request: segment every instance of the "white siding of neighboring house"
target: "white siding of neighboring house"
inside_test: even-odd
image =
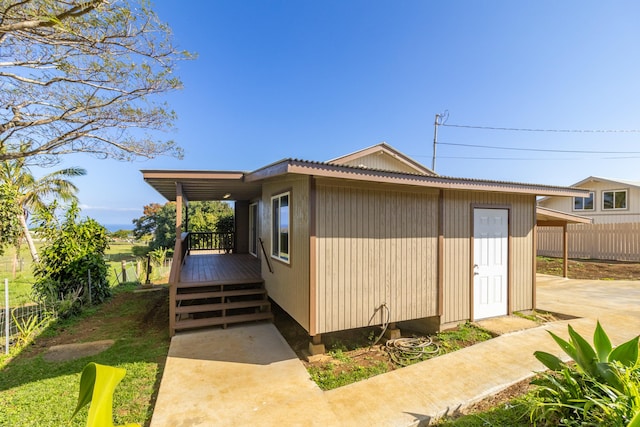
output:
[[[573,198],[567,197],[550,197],[541,201],[538,205],[551,209],[592,218],[594,224],[623,223],[640,222],[640,188],[623,183],[619,183],[608,181],[598,181],[600,182],[589,181],[577,187],[595,191],[594,210],[573,210],[574,202]],[[603,198],[602,191],[610,191],[613,190],[627,190],[627,209],[623,210],[602,210]]]

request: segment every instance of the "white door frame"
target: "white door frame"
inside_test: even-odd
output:
[[[254,256],[259,258],[259,244],[258,240],[259,234],[259,207],[258,202],[253,202],[249,204],[249,226],[249,253]],[[252,251],[255,245],[255,252]]]
[[[510,314],[510,295],[511,289],[510,278],[511,262],[510,258],[511,234],[511,211],[510,206],[499,206],[473,205],[471,219],[472,227],[471,237],[470,294],[470,303],[471,320],[476,320]],[[507,222],[499,226],[497,240],[488,242],[484,249],[498,251],[494,253],[493,263],[486,258],[482,261],[476,252],[481,250],[482,242],[476,238],[479,226],[476,222],[476,215],[485,214],[492,210],[500,211],[494,219]],[[486,280],[481,282],[481,278]]]

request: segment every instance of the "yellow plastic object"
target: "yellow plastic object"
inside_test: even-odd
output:
[[[87,427],[114,427],[112,414],[113,402],[113,394],[117,386],[124,377],[126,373],[126,369],[102,365],[92,362],[83,369],[80,381],[80,387],[77,406],[72,417],[73,418],[81,408],[90,403],[89,411],[87,421]],[[136,423],[132,423],[121,427],[141,427]]]

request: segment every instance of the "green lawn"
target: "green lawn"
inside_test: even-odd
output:
[[[111,242],[105,254],[107,259],[108,269],[108,277],[107,279],[110,284],[116,284],[116,271],[119,276],[122,270],[121,265],[122,261],[130,262],[135,261],[135,257],[132,252],[132,249],[134,245],[129,243]],[[133,278],[128,278],[129,280]]]
[[[72,421],[68,421],[76,405],[81,371],[87,363],[93,362],[127,369],[127,374],[116,390],[114,397],[114,421],[116,425],[134,422],[147,426],[152,415],[155,395],[162,373],[169,344],[167,321],[167,288],[151,292],[133,293],[133,286],[116,287],[114,297],[103,305],[89,309],[81,317],[56,323],[48,328],[34,343],[9,362],[0,360],[0,426],[86,426],[86,407]],[[46,361],[45,350],[53,344],[100,340],[111,339],[116,342],[111,348],[95,356],[59,362]]]

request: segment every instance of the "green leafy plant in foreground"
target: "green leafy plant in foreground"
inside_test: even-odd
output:
[[[569,342],[550,332],[552,337],[575,364],[569,365],[550,353],[538,351],[533,354],[552,372],[542,373],[532,383],[539,386],[536,395],[536,404],[531,413],[532,421],[572,426],[587,425],[638,426],[640,409],[640,370],[638,366],[638,336],[615,348],[598,321],[593,338],[593,347],[569,325]]]
[[[614,349],[609,338],[598,321],[593,338],[594,348],[569,325],[568,329],[571,340],[567,341],[549,331],[550,334],[562,349],[576,364],[580,372],[584,373],[615,388],[619,391],[624,392],[618,373],[613,364],[617,363],[626,368],[634,368],[638,363],[638,353],[639,337],[637,336]],[[536,358],[552,371],[560,371],[564,364],[557,356],[537,350],[534,354]]]
[[[87,427],[114,427],[112,414],[113,398],[113,394],[117,386],[124,377],[126,373],[126,369],[102,365],[92,362],[83,369],[80,381],[80,387],[78,399],[78,403],[74,412],[72,418],[78,413],[78,411],[88,404],[90,405],[87,421]],[[123,427],[141,427],[136,423],[127,424]]]

